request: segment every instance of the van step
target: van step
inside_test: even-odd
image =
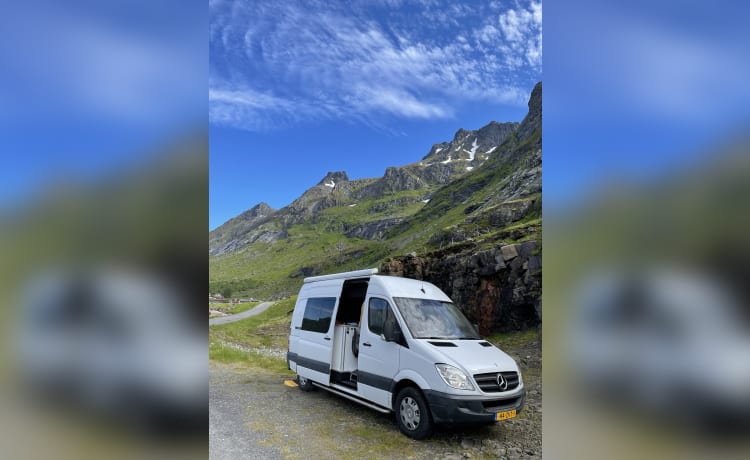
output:
[[[357,388],[357,383],[354,381],[340,381],[336,384],[347,386],[346,387],[356,390]]]
[[[387,414],[392,412],[388,409],[370,402],[363,399],[358,396],[349,393],[350,390],[342,388],[344,391],[339,390],[339,389],[320,384],[316,382],[311,381],[314,385],[325,390],[333,393],[355,402],[382,413]]]

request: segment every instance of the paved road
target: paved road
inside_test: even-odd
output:
[[[276,302],[264,302],[259,305],[251,309],[234,315],[230,315],[222,317],[218,317],[209,319],[209,326],[225,324],[234,322],[250,317],[254,316],[263,312],[267,310],[271,306]]]

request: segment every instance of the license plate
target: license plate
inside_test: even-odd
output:
[[[504,411],[496,413],[496,421],[500,421],[510,419],[516,417],[516,409],[505,411]]]

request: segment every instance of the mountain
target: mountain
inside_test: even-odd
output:
[[[296,293],[304,276],[377,266],[386,272],[434,281],[450,295],[484,331],[514,329],[535,325],[540,321],[541,257],[541,82],[535,86],[530,97],[528,114],[521,122],[491,123],[477,130],[458,129],[451,141],[434,144],[419,162],[387,168],[382,177],[350,180],[344,171],[329,172],[288,206],[275,211],[262,202],[210,232],[209,241],[211,291],[228,288],[256,297],[280,297]]]

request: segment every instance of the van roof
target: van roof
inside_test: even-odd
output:
[[[451,302],[450,298],[436,286],[426,281],[418,280],[396,276],[391,276],[375,275],[379,272],[376,267],[371,269],[360,270],[305,278],[303,283],[308,284],[319,282],[363,278],[369,278],[370,282],[370,287],[369,292],[384,295],[388,295],[394,297],[418,298],[439,300]]]
[[[363,277],[367,277],[378,273],[378,268],[367,269],[333,274],[331,274],[304,278],[304,283],[316,282],[320,281],[340,279],[359,278]]]

